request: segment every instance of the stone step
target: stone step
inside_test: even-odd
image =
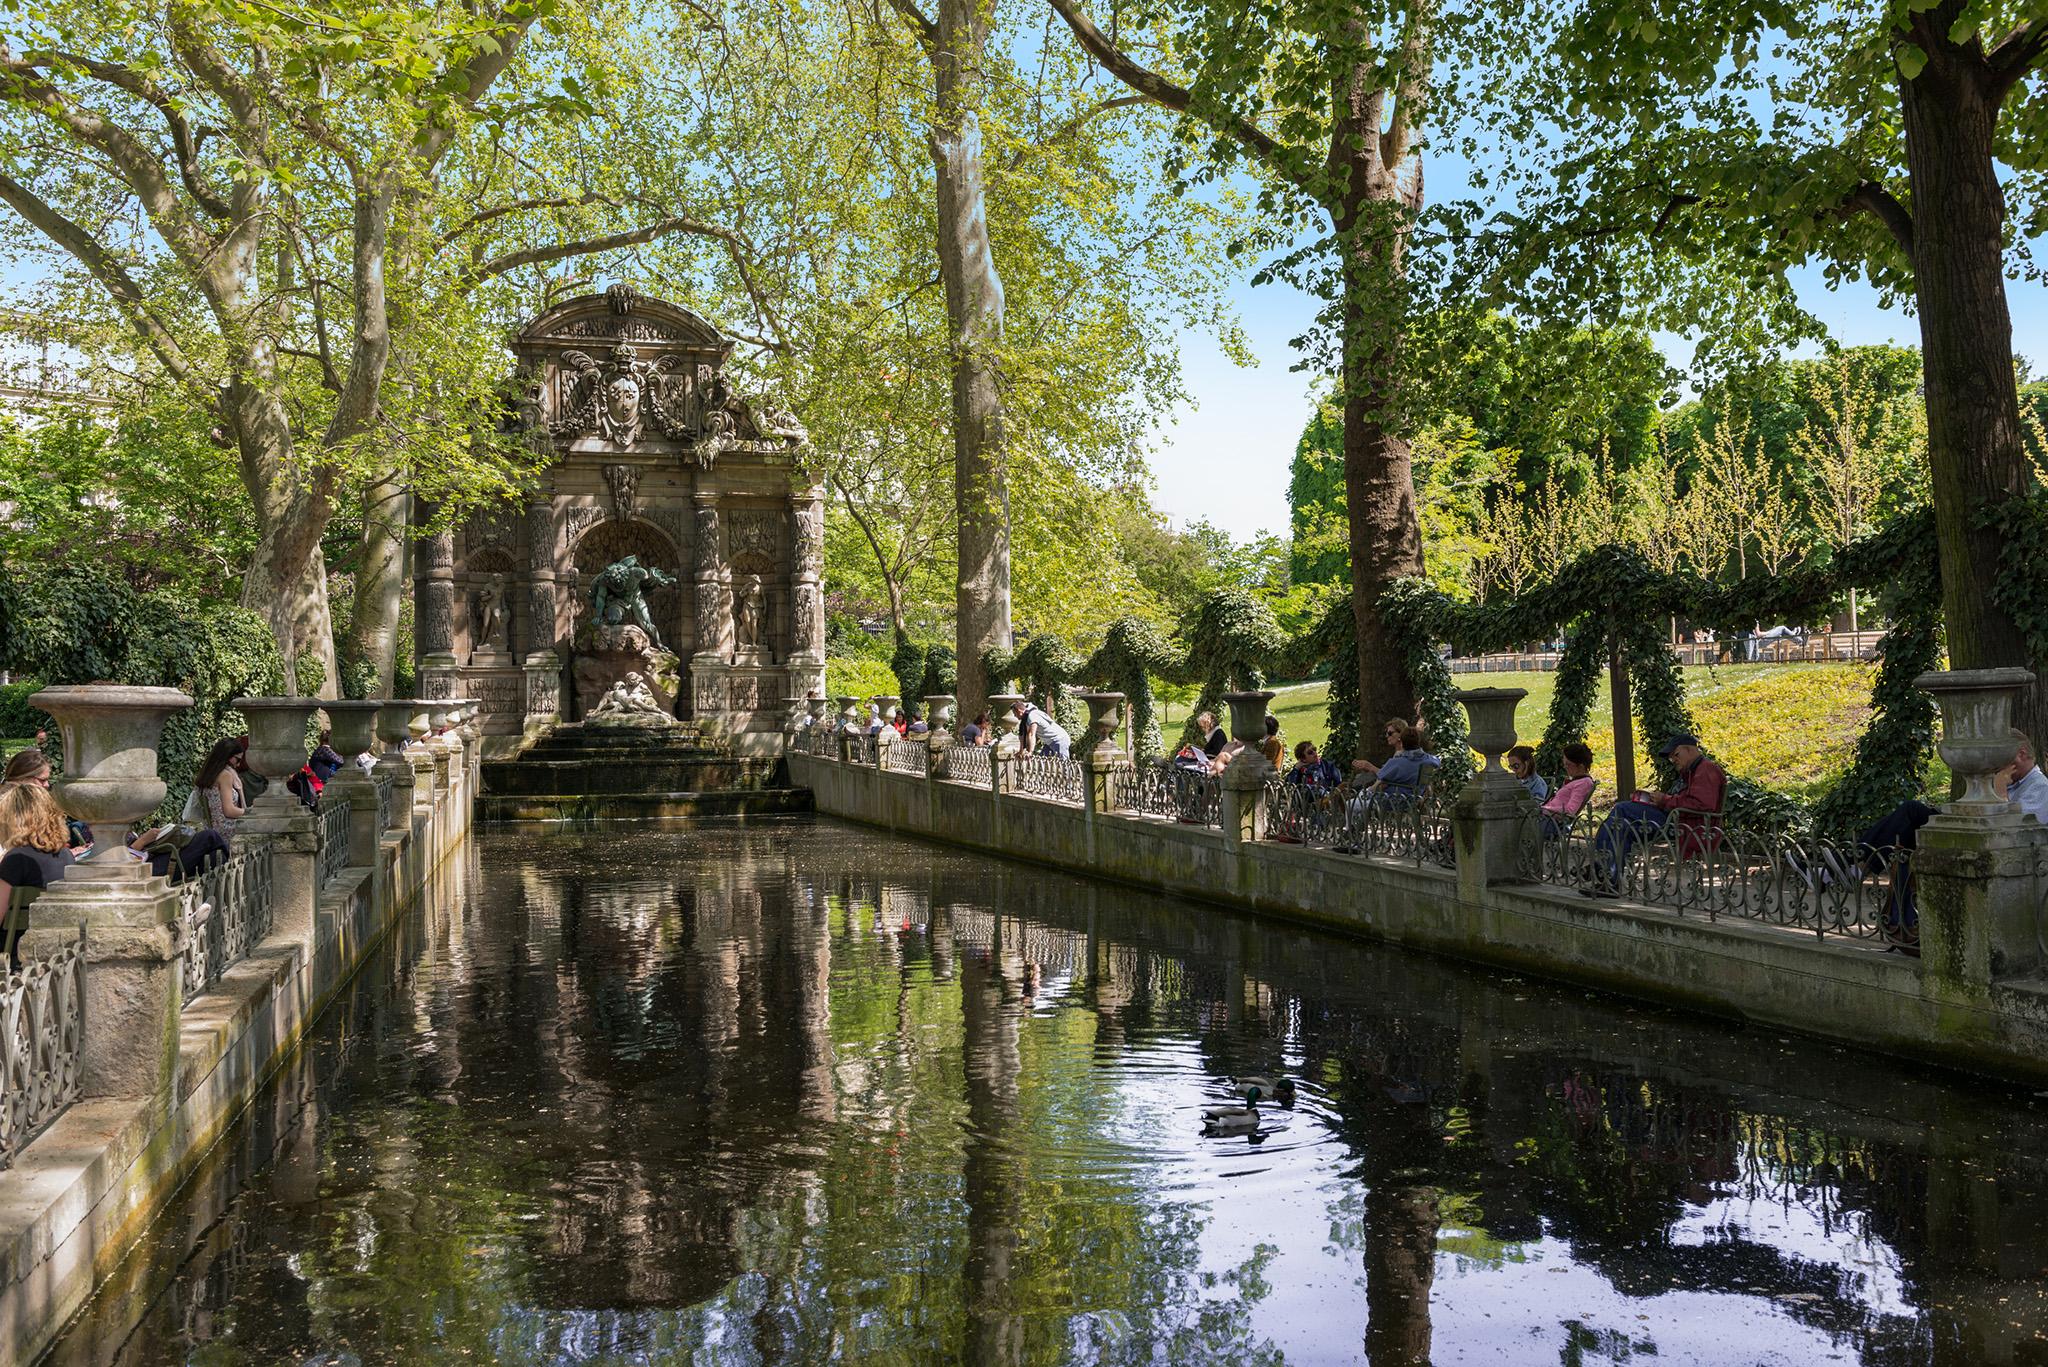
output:
[[[709,792],[678,791],[557,795],[480,795],[476,804],[479,823],[517,825],[592,825],[614,821],[685,822],[707,816],[753,818],[813,811],[813,798],[809,789],[773,787]]]

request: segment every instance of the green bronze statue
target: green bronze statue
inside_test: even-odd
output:
[[[660,588],[673,587],[677,582],[675,578],[654,567],[640,565],[636,555],[630,555],[608,566],[594,578],[591,593],[592,620],[603,626],[638,626],[657,649],[666,649],[652,620],[646,600],[646,594]]]

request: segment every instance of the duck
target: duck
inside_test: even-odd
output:
[[[1277,1079],[1261,1076],[1231,1078],[1232,1089],[1244,1095],[1249,1103],[1254,1105],[1262,1100],[1271,1100],[1291,1108],[1295,1099],[1295,1084],[1292,1079],[1284,1077]]]
[[[1205,1108],[1203,1114],[1203,1134],[1213,1136],[1248,1134],[1257,1132],[1262,1122],[1256,1104],[1243,1106],[1223,1105]]]

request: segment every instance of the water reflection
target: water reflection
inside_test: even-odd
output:
[[[2048,1363],[2043,1118],[2034,1105],[1809,1043],[1697,1021],[833,826],[794,823],[620,838],[495,838],[444,906],[407,924],[56,1352],[56,1363],[263,1362],[1103,1361],[1664,1362]],[[1297,1076],[1302,1094],[1259,1141],[1199,1139],[1196,1118],[1233,1074]]]

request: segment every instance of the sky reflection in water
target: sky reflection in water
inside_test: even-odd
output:
[[[483,838],[460,902],[410,921],[55,1353],[55,1363],[1267,1362],[1476,1363],[2048,1363],[2043,1112],[2034,1104],[1812,1043],[1705,1022],[818,821],[681,833]],[[1263,1141],[1199,1138],[1199,1115],[1231,1074],[1283,1072],[1303,1082],[1295,1108],[1271,1111]]]

